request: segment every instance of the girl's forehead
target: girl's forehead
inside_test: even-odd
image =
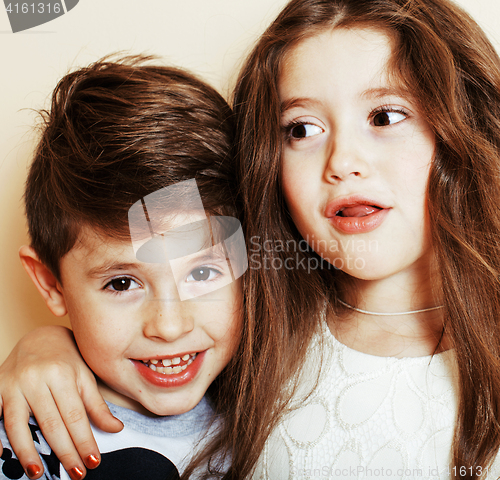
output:
[[[318,91],[328,89],[334,94],[348,90],[359,90],[359,94],[366,92],[373,94],[407,93],[400,78],[393,67],[393,39],[382,29],[352,27],[354,28],[338,27],[338,28],[323,30],[301,41],[291,48],[284,57],[278,83],[280,99],[285,104],[297,98],[313,98]]]
[[[281,65],[281,69],[280,73],[286,75],[287,70],[291,69],[304,59],[303,55],[309,56],[317,50],[322,51],[326,49],[333,54],[338,53],[346,52],[345,46],[354,44],[358,46],[361,54],[368,51],[373,54],[381,57],[381,61],[387,62],[392,56],[395,44],[395,36],[390,32],[384,29],[371,26],[361,26],[345,26],[330,28],[322,28],[312,35],[307,36],[291,45],[285,50]],[[351,60],[356,60],[351,57]]]

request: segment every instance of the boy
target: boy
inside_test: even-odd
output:
[[[241,230],[237,220],[216,215],[235,215],[230,154],[232,137],[229,106],[214,90],[180,69],[144,65],[140,56],[118,62],[101,61],[64,77],[54,91],[50,113],[45,111],[45,125],[26,184],[25,199],[31,245],[20,248],[21,262],[55,316],[68,314],[81,355],[99,379],[100,390],[114,415],[122,420],[126,428],[116,435],[93,430],[103,458],[100,467],[87,473],[87,479],[175,479],[186,468],[201,437],[215,434],[213,407],[205,395],[213,381],[231,361],[237,347],[241,330],[240,283],[236,281],[247,267]],[[82,465],[63,470],[34,423],[30,427],[48,478],[77,480],[85,476]],[[17,459],[13,457],[2,426],[0,437],[3,444],[0,478],[26,478]],[[39,478],[43,468],[38,462],[24,466],[29,478]],[[100,462],[94,458],[86,460],[89,468]]]

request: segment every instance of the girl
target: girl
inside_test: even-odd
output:
[[[369,468],[391,468],[390,476],[432,475],[478,477],[490,466],[500,444],[499,415],[500,393],[498,323],[500,305],[498,292],[500,215],[494,198],[499,198],[500,92],[500,64],[497,54],[475,22],[455,5],[443,0],[380,1],[298,0],[290,2],[257,44],[242,71],[234,100],[242,169],[251,172],[243,182],[247,212],[249,236],[260,234],[265,239],[305,239],[317,253],[341,271],[323,270],[323,278],[330,295],[326,316],[325,345],[331,355],[306,413],[317,418],[312,426],[305,414],[283,422],[264,451],[264,478],[281,478],[271,466],[271,454],[300,476],[358,466],[357,476],[370,476]],[[266,283],[277,291],[292,335],[303,336],[293,311],[296,290],[309,293],[300,278],[301,271],[270,271]],[[277,323],[272,311],[263,307],[264,323]],[[297,365],[304,365],[304,357],[297,355]],[[439,374],[440,383],[430,381]]]
[[[499,413],[500,390],[498,325],[500,305],[498,292],[500,215],[493,199],[499,198],[500,88],[500,62],[493,48],[472,18],[447,0],[292,0],[260,39],[242,70],[234,96],[240,173],[251,262],[247,282],[248,317],[259,340],[252,358],[253,371],[266,370],[254,392],[266,404],[249,434],[259,450],[267,437],[254,477],[272,479],[322,476],[365,478],[474,478],[495,476],[494,462],[500,444]],[[248,451],[248,463],[255,466],[257,449]],[[4,373],[2,392],[6,390],[8,374]]]

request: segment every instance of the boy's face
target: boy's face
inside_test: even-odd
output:
[[[178,260],[173,263],[144,263],[137,260],[131,242],[101,236],[89,227],[83,227],[76,245],[60,261],[62,284],[60,288],[64,298],[76,340],[82,355],[89,366],[108,388],[103,389],[106,398],[116,404],[141,411],[141,405],[148,411],[158,415],[177,415],[192,409],[201,399],[209,386],[230,360],[239,342],[241,326],[241,281],[232,281],[231,272],[223,250],[209,255],[203,250]],[[205,215],[191,214],[171,219],[173,226],[189,224],[204,219]]]

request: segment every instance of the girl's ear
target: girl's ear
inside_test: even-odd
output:
[[[56,278],[48,268],[42,263],[33,249],[29,246],[24,245],[20,248],[19,255],[24,268],[42,296],[51,312],[58,317],[66,315],[67,311],[63,293],[60,285]]]

